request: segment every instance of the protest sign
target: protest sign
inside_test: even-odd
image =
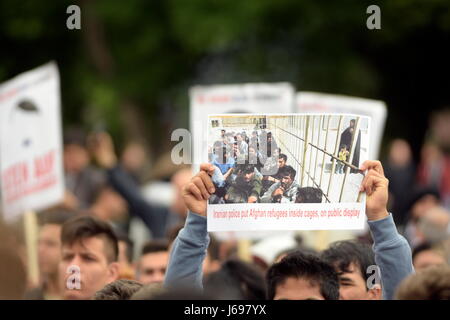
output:
[[[379,151],[383,135],[387,113],[387,109],[385,103],[382,101],[353,97],[310,92],[298,92],[296,96],[296,107],[295,111],[301,113],[328,113],[351,114],[367,116],[371,118],[371,134],[369,156],[370,159],[378,159],[379,155]]]
[[[242,113],[288,113],[293,112],[295,95],[295,91],[292,85],[288,83],[250,83],[246,84],[196,86],[191,88],[190,93],[190,130],[192,137],[192,147],[193,173],[198,172],[200,163],[207,162],[206,154],[208,148],[207,143],[208,127],[207,123],[209,114]],[[215,233],[215,236],[220,239],[244,239],[265,237],[267,232],[256,233],[240,232]],[[210,125],[217,129],[219,123],[215,122]],[[249,130],[248,134],[252,134]],[[229,135],[227,137],[231,139]]]
[[[209,86],[195,86],[190,89],[190,127],[193,143],[192,147],[193,153],[193,171],[197,173],[200,163],[207,161],[205,157],[207,150],[207,135],[208,129],[207,122],[209,114],[242,113],[288,113],[293,112],[295,93],[294,89],[289,83],[256,83],[253,84],[219,85]],[[217,122],[211,124],[214,128],[219,128]]]
[[[11,80],[0,85],[0,161],[2,205],[5,220],[14,220],[26,211],[43,209],[62,200],[64,193],[60,105],[60,89],[58,69],[55,63],[50,63],[20,75]]]
[[[363,162],[369,158],[370,118],[358,115],[325,114],[219,114],[209,116],[208,153],[209,162],[215,165],[215,171],[211,178],[217,190],[208,201],[208,231],[297,230],[323,230],[362,229],[365,221],[365,194],[358,192],[365,173],[358,169]],[[242,130],[251,130],[252,136],[243,139]],[[233,140],[221,139],[228,133],[237,138]]]

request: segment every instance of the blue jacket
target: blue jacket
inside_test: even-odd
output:
[[[199,290],[203,290],[202,279],[202,265],[209,242],[209,237],[207,231],[207,218],[190,212],[188,215],[185,226],[180,232],[174,243],[171,251],[169,263],[164,283],[164,286],[168,288],[181,287],[187,287]],[[405,277],[414,272],[412,261],[411,250],[406,240],[397,231],[392,215],[383,219],[375,221],[369,221],[369,226],[374,242],[373,248],[375,255],[375,260],[381,272],[381,277],[383,292],[383,298],[387,300],[393,299],[395,290],[399,284]]]

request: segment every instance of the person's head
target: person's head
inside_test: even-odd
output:
[[[86,144],[87,140],[85,134],[82,129],[78,128],[70,128],[65,132],[64,137],[64,167],[67,173],[77,173],[83,170],[89,163],[90,159]]]
[[[429,243],[423,243],[418,246],[413,250],[412,257],[414,268],[418,273],[432,266],[447,265],[447,262],[445,258],[445,252],[433,246]]]
[[[222,129],[221,132],[221,136],[224,137],[226,132],[226,130]]]
[[[257,149],[256,145],[251,145],[248,150],[249,154],[249,158],[251,159],[255,159],[257,156]]]
[[[402,282],[396,290],[396,300],[450,300],[450,266],[435,266],[427,269],[422,272],[411,275],[404,280]]]
[[[246,183],[250,182],[253,178],[255,174],[255,166],[251,164],[242,164],[238,169],[238,174]]]
[[[347,151],[347,145],[346,144],[342,144],[341,147],[341,151],[343,152]]]
[[[111,187],[107,185],[104,185],[97,190],[95,199],[93,204],[90,210],[95,216],[104,221],[113,221],[122,220],[125,216],[128,210],[127,203],[123,197]]]
[[[139,143],[135,142],[129,142],[126,146],[121,156],[121,163],[125,169],[129,172],[134,173],[138,173],[143,166],[144,166],[145,162],[146,155],[144,146]]]
[[[217,155],[221,155],[222,154],[222,150],[223,146],[224,146],[222,141],[215,141],[213,145],[213,149],[215,154]]]
[[[63,297],[66,299],[90,299],[97,291],[101,289],[107,284],[117,280],[119,271],[119,267],[117,262],[118,256],[118,240],[113,230],[109,224],[94,217],[86,215],[82,215],[71,219],[63,224],[61,233],[62,251],[62,258],[59,270],[63,288]]]
[[[239,142],[243,141],[243,137],[242,134],[238,133],[236,136],[236,137],[237,142]]]
[[[150,241],[144,245],[138,265],[137,276],[137,280],[144,284],[156,283],[160,283],[164,281],[165,274],[168,263],[169,258],[168,243],[164,241]]]
[[[438,191],[432,188],[419,188],[414,191],[409,202],[409,206],[410,216],[413,222],[418,222],[420,218],[424,216],[429,209],[436,207],[440,204],[440,195]]]
[[[58,274],[58,270],[61,259],[61,233],[62,225],[71,218],[74,217],[74,212],[62,209],[54,209],[48,211],[42,212],[40,216],[41,219],[38,237],[38,263],[41,276],[45,278],[59,275]]]
[[[95,293],[92,300],[130,300],[131,296],[141,289],[143,285],[137,281],[125,279],[120,279],[106,285],[105,287]]]
[[[355,126],[356,120],[355,119],[351,119],[350,122],[350,128],[354,128]]]
[[[322,252],[321,257],[325,261],[334,267],[339,277],[340,287],[340,299],[345,300],[381,300],[381,288],[379,283],[374,284],[370,283],[370,289],[368,282],[369,278],[373,273],[370,266],[375,266],[375,261],[374,254],[371,248],[367,245],[353,241],[347,241],[333,242],[328,249]]]
[[[278,157],[278,166],[279,168],[283,168],[286,164],[287,160],[287,156],[284,154],[279,154]]]
[[[268,299],[273,300],[339,300],[339,285],[338,276],[333,267],[318,257],[313,255],[305,254],[299,251],[297,251],[288,255],[279,262],[271,266],[268,271],[266,276],[268,292]]]
[[[402,167],[408,164],[412,161],[412,154],[411,149],[409,144],[406,140],[400,139],[394,139],[391,143],[389,150],[389,162],[394,166],[398,167]]]
[[[435,206],[425,211],[423,216],[418,220],[416,232],[417,236],[424,241],[427,241],[433,243],[438,243],[448,238],[448,230],[450,223],[450,212],[441,206]]]
[[[261,271],[247,263],[236,259],[232,259],[223,263],[221,267],[218,271],[209,274],[206,278],[204,288],[206,296],[211,296],[217,299],[255,300],[264,300],[266,295],[264,277]]]
[[[279,173],[281,177],[281,185],[286,189],[290,187],[295,179],[296,174],[296,170],[290,166],[284,166],[284,167],[280,169]]]
[[[210,236],[210,240],[205,259],[203,263],[202,269],[204,275],[207,275],[218,270],[219,269],[221,265],[220,258],[220,243],[211,233]]]
[[[322,202],[323,192],[320,188],[310,187],[299,187],[297,191],[297,193],[295,201],[297,203],[320,203]]]

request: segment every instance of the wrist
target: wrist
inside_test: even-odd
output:
[[[367,217],[369,221],[372,221],[381,220],[389,216],[389,212],[385,209],[383,210],[371,212],[367,212]]]

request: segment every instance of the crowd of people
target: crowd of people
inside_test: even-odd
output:
[[[366,208],[369,233],[356,239],[335,242],[323,251],[317,251],[300,243],[275,253],[272,261],[261,261],[260,257],[240,255],[236,240],[219,239],[207,233],[206,203],[267,202],[321,202],[322,195],[315,190],[302,190],[295,182],[296,171],[289,165],[289,159],[274,142],[266,144],[266,156],[257,153],[262,135],[272,140],[270,132],[256,131],[248,138],[244,133],[222,132],[222,139],[215,143],[208,163],[202,164],[198,173],[192,174],[189,167],[176,168],[165,179],[171,182],[174,194],[171,204],[166,206],[155,203],[142,194],[139,170],[145,157],[137,144],[127,145],[119,158],[111,137],[105,133],[97,133],[87,137],[78,130],[66,132],[64,142],[64,163],[66,178],[66,196],[61,204],[39,213],[38,255],[39,281],[33,284],[27,273],[27,257],[23,237],[14,226],[0,222],[0,299],[94,299],[98,300],[197,299],[321,299],[450,299],[450,207],[450,166],[448,125],[450,114],[447,110],[432,119],[430,133],[423,147],[421,162],[415,167],[409,143],[399,139],[392,141],[386,161],[367,161],[359,168],[366,173],[360,189],[367,193]],[[130,238],[129,219],[138,219],[150,233],[150,240],[138,248]],[[274,174],[266,164],[279,168]],[[248,159],[239,158],[247,153]]]
[[[213,175],[213,181],[217,190],[208,201],[212,204],[241,203],[321,203],[323,195],[321,188],[309,187],[302,187],[296,182],[297,172],[288,162],[288,156],[283,154],[271,132],[264,129],[254,130],[249,138],[245,131],[239,132],[228,132],[222,128],[220,139],[215,141],[209,153],[209,162],[215,166],[215,171]]]

